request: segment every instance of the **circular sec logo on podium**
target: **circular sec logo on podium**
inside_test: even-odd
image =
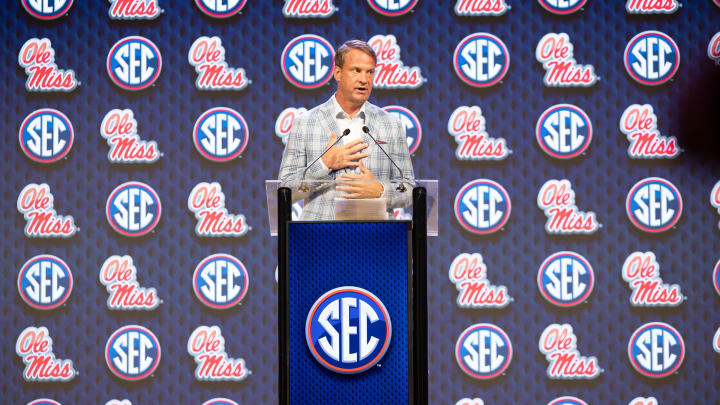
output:
[[[306,319],[305,334],[308,347],[314,358],[324,367],[334,372],[344,374],[354,374],[363,372],[371,368],[383,358],[390,344],[392,331],[390,316],[384,304],[372,293],[359,287],[345,286],[328,291],[318,299],[311,308]]]

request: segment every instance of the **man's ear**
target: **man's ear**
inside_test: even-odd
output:
[[[333,75],[336,81],[340,81],[339,80],[341,74],[342,68],[341,68],[336,65],[334,68]]]

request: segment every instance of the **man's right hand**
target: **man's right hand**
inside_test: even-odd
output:
[[[359,153],[368,147],[368,144],[364,143],[359,139],[357,139],[345,145],[336,145],[329,149],[321,159],[325,165],[327,167],[332,170],[339,170],[348,167],[358,167],[361,159],[369,156],[369,153]],[[329,142],[326,146],[326,148],[330,147],[337,139],[336,133],[331,133],[331,137]]]

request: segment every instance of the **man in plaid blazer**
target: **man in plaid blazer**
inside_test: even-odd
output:
[[[295,193],[302,180],[336,180],[341,182],[335,190],[328,188],[313,189],[305,200],[302,220],[334,220],[334,198],[386,198],[389,209],[410,205],[414,176],[404,129],[399,120],[367,101],[371,93],[374,72],[377,60],[374,50],[364,41],[352,40],[342,45],[337,51],[335,59],[334,77],[338,84],[336,93],[326,102],[295,118],[290,132],[280,168],[279,179],[282,186],[290,186]],[[408,187],[403,191],[397,190],[397,185],[389,182],[403,180]],[[401,169],[402,174],[383,153],[380,145]],[[348,128],[351,132],[333,146],[331,146]],[[376,140],[377,144],[363,131],[365,126]],[[318,162],[311,163],[330,147]]]

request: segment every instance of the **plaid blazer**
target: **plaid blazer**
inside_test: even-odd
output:
[[[364,133],[360,137],[369,145],[367,151],[371,154],[363,160],[365,166],[384,187],[383,197],[388,198],[388,209],[410,205],[412,198],[412,185],[414,181],[414,175],[409,155],[405,131],[399,120],[371,103],[365,102],[365,124],[369,129],[371,134],[392,158],[403,172],[402,176],[374,142]],[[330,100],[295,118],[288,139],[284,152],[279,173],[280,185],[290,187],[295,194],[306,168],[326,150],[332,132],[339,137],[341,133],[333,116],[333,100]],[[312,190],[305,200],[302,220],[334,220],[333,202],[335,197],[341,195],[339,191],[329,189]],[[350,168],[326,171],[318,160],[311,166],[305,175],[306,180],[333,180],[345,172],[360,173],[359,169]],[[389,184],[389,180],[399,180],[403,177],[408,181],[407,190],[401,193]]]

